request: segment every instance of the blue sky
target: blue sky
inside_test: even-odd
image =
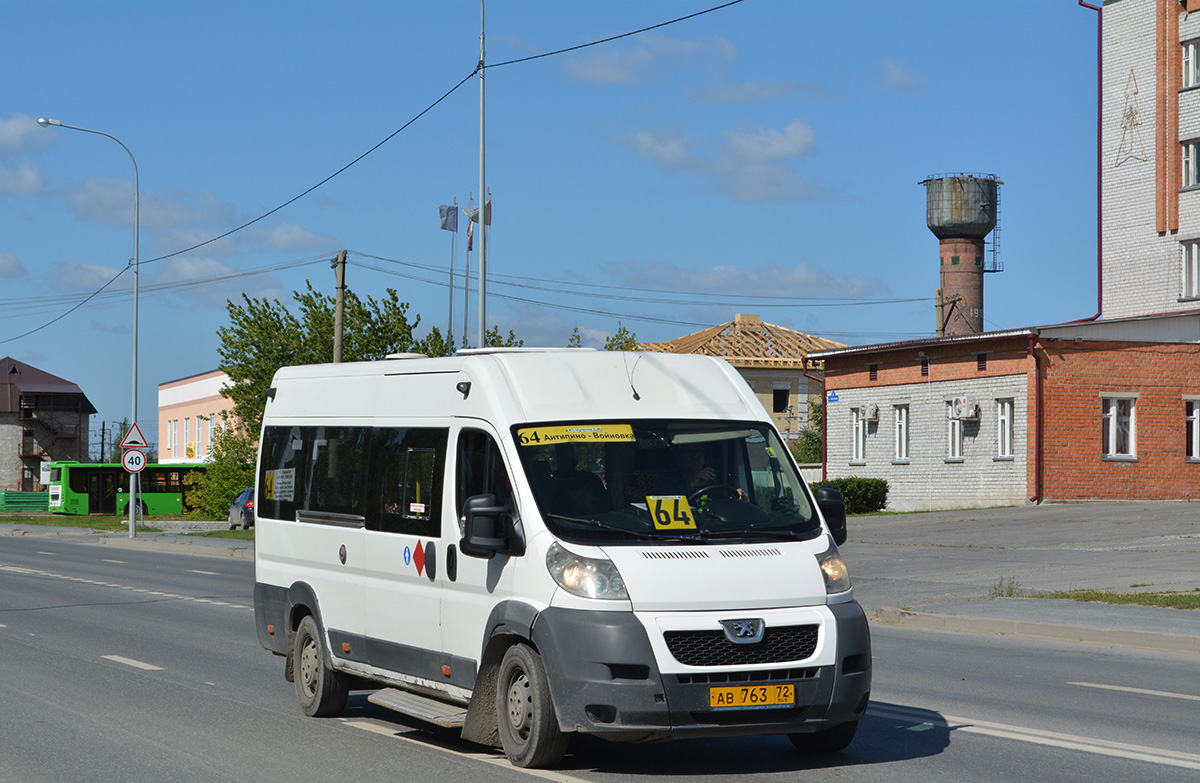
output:
[[[564,345],[577,326],[586,345],[599,345],[622,325],[643,341],[668,340],[751,312],[777,324],[854,345],[932,335],[938,242],[925,226],[924,177],[946,172],[992,172],[1002,179],[1000,257],[1005,270],[985,280],[985,328],[1005,329],[1088,317],[1096,313],[1096,13],[1067,0],[874,3],[753,0],[642,34],[552,57],[499,65],[655,25],[720,4],[717,0],[574,2],[494,0],[487,6],[487,180],[495,210],[488,245],[488,321],[534,345]],[[479,88],[473,77],[404,130],[396,132],[473,72],[479,57],[479,3],[469,0],[370,2],[7,2],[0,73],[0,352],[76,382],[100,410],[92,426],[129,416],[133,277],[128,271],[86,305],[39,330],[114,277],[133,256],[133,165],[120,146],[102,136],[37,126],[38,116],[113,134],[133,151],[141,175],[139,424],[153,438],[158,383],[213,369],[226,300],[246,294],[285,300],[306,282],[332,293],[331,257],[349,249],[347,283],[358,295],[379,297],[391,286],[427,328],[447,326],[451,234],[438,228],[438,206],[478,196]],[[390,136],[390,140],[317,189],[251,226],[186,253],[175,254],[254,220],[318,184]],[[462,288],[455,297],[454,332],[462,339]],[[465,234],[457,235],[455,267],[464,268]]]

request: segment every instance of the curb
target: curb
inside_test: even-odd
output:
[[[889,608],[874,610],[871,616],[873,622],[883,625],[891,625],[928,630],[938,630],[989,635],[999,635],[1134,648],[1176,653],[1200,655],[1200,637],[1186,635],[1082,626],[1068,626],[1043,623],[918,612]]]
[[[136,549],[144,549],[202,556],[247,559],[253,559],[254,555],[253,546],[209,546],[201,544],[184,543],[149,539],[126,539],[111,537],[102,537],[96,543],[102,545]]]

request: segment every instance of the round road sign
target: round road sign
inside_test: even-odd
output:
[[[144,452],[136,449],[127,449],[122,456],[122,464],[125,470],[132,474],[140,473],[146,465],[146,460]]]

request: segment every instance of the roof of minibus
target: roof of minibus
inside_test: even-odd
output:
[[[485,418],[501,428],[521,422],[596,419],[639,419],[654,418],[770,420],[743,378],[725,361],[708,356],[573,349],[516,349],[465,350],[446,358],[421,358],[409,356],[381,361],[281,368],[275,379],[276,386],[304,379],[304,402],[293,399],[280,406],[268,405],[268,414],[312,416],[311,407],[325,406],[330,414],[343,415],[449,415]],[[376,376],[389,387],[407,376],[420,393],[393,394],[365,380]],[[465,395],[459,385],[464,381],[472,384]],[[317,379],[330,379],[329,389]]]

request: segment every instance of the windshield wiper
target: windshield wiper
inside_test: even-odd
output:
[[[666,534],[648,531],[632,530],[609,524],[593,519],[575,517],[552,513],[544,515],[548,518],[574,523],[594,528],[626,534],[639,539],[650,539],[658,541],[675,541],[692,543],[703,542],[707,537],[707,531],[697,531],[696,535]]]
[[[800,532],[789,528],[744,528],[740,529],[713,531],[701,531],[704,538],[722,539],[746,537],[751,538],[759,538],[775,540],[807,540]]]

